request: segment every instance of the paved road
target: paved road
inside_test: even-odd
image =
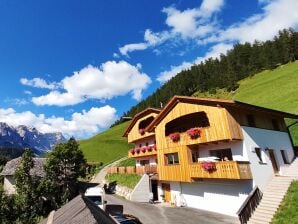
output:
[[[154,205],[147,203],[142,203],[132,202],[115,195],[106,195],[106,199],[108,202],[108,204],[119,204],[124,206],[124,213],[133,215],[139,218],[143,224],[230,224],[239,223],[238,219],[236,218],[219,214],[200,210],[188,208],[181,208],[163,207],[159,205]]]

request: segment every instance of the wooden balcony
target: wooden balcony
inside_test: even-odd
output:
[[[157,155],[157,149],[155,145],[153,146],[147,146],[139,148],[137,148],[129,150],[128,155],[129,158],[133,158],[144,157],[156,155],[155,156]]]
[[[196,163],[190,165],[191,178],[195,179],[196,178],[204,178],[225,179],[252,179],[252,176],[249,164],[249,162],[241,161],[223,161],[221,162],[215,162],[215,169],[212,171],[206,171],[202,166],[202,162]]]
[[[153,165],[145,165],[143,166],[137,166],[119,167],[109,167],[107,173],[110,174],[116,173],[125,174],[137,174],[141,175],[146,174],[153,174],[157,173],[157,166]]]

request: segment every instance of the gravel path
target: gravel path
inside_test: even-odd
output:
[[[103,185],[104,183],[105,177],[107,173],[108,168],[112,166],[114,166],[118,163],[128,158],[126,157],[124,157],[120,159],[110,164],[109,164],[102,169],[101,169],[99,173],[95,175],[95,177],[89,182],[92,183],[97,183]]]

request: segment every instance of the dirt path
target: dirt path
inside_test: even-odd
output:
[[[108,168],[112,166],[114,166],[118,163],[128,158],[126,157],[124,157],[107,165],[102,169],[101,169],[99,173],[96,174],[94,178],[93,177],[91,181],[89,182],[92,183],[99,183],[97,184],[103,185],[104,183],[105,177],[107,173]]]

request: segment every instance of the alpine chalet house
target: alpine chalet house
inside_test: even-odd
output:
[[[291,114],[229,100],[175,96],[170,101],[161,111],[154,109],[148,109],[136,115],[124,134],[128,138],[128,142],[135,144],[135,148],[129,151],[129,157],[137,159],[137,166],[157,165],[158,183],[151,186],[152,191],[157,193],[158,200],[169,202],[177,206],[187,206],[235,216],[238,210],[256,185],[262,191],[274,175],[283,175],[285,169],[294,157],[294,153],[290,137],[285,123],[284,118],[292,118],[297,119],[298,115]]]
[[[152,173],[156,172],[157,156],[157,152],[155,138],[155,134],[152,132],[146,132],[145,130],[154,119],[159,114],[160,110],[153,108],[149,108],[134,116],[130,124],[127,128],[123,136],[128,138],[128,143],[134,143],[135,147],[129,151],[129,158],[136,158],[136,165],[137,173],[139,169],[152,169]],[[148,170],[148,174],[150,170]]]

